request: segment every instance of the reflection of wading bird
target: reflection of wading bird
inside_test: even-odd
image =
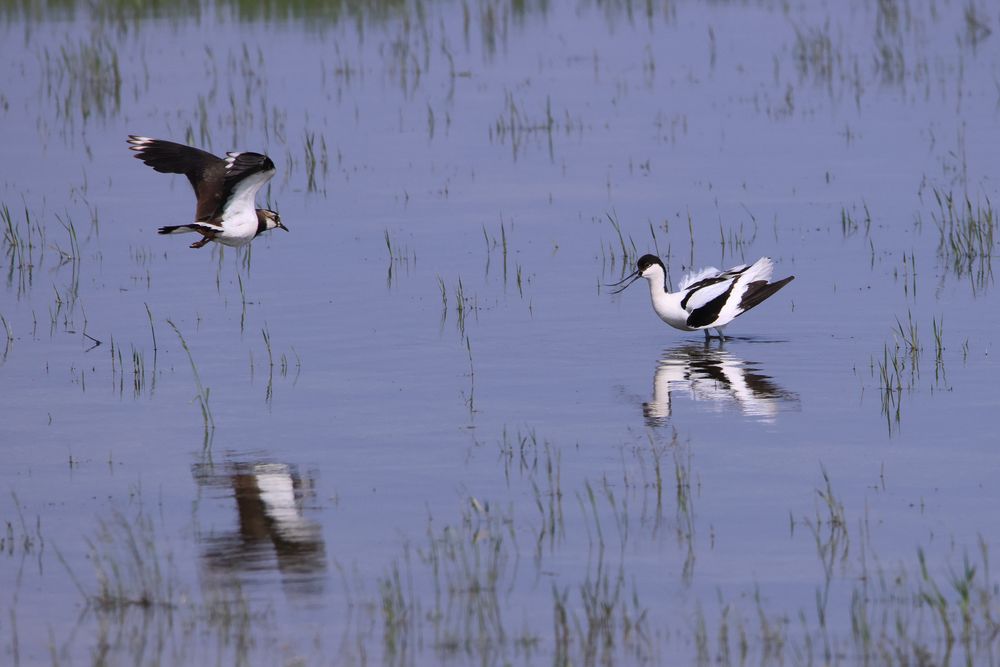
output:
[[[177,173],[186,175],[198,198],[194,223],[159,228],[159,234],[170,234],[196,232],[204,237],[189,247],[199,248],[211,241],[234,247],[244,246],[264,231],[277,228],[288,231],[275,211],[254,208],[257,191],[275,174],[275,165],[268,156],[251,152],[231,152],[223,159],[202,150],[172,142],[130,135],[128,141],[137,158],[160,173]]]
[[[312,484],[308,480],[304,483],[295,467],[280,463],[260,463],[237,462],[218,468],[210,464],[198,464],[192,469],[198,485],[225,490],[223,494],[234,498],[238,514],[238,527],[235,532],[214,530],[202,537],[205,561],[212,569],[222,571],[265,571],[275,559],[278,569],[292,580],[288,581],[305,591],[316,587],[325,569],[325,548],[320,526],[306,517],[303,510],[304,492]]]
[[[653,395],[651,401],[643,404],[643,415],[650,426],[663,425],[672,413],[672,396],[680,392],[695,401],[708,401],[723,410],[734,401],[744,415],[771,422],[783,404],[797,404],[798,399],[796,395],[781,388],[769,377],[760,372],[755,364],[743,360],[721,349],[714,349],[698,344],[682,346],[666,351],[658,362],[653,382]]]
[[[753,264],[737,266],[723,272],[711,267],[687,274],[681,281],[678,292],[668,292],[665,285],[666,271],[659,257],[648,254],[638,259],[636,271],[610,287],[621,286],[611,293],[618,294],[641,277],[649,282],[653,307],[657,315],[670,326],[685,331],[705,330],[706,341],[711,337],[708,329],[715,329],[718,338],[725,339],[721,329],[734,319],[771,296],[794,278],[794,275],[772,283],[773,261],[765,256]]]

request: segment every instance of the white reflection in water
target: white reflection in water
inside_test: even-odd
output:
[[[213,531],[199,535],[203,565],[210,572],[237,574],[275,569],[282,574],[283,582],[291,593],[313,594],[321,592],[326,563],[324,542],[319,524],[307,518],[303,511],[304,499],[314,486],[314,480],[307,476],[304,480],[295,466],[276,462],[229,462],[219,466],[209,463],[196,464],[191,471],[199,486],[221,489],[235,500],[239,524],[231,531]]]
[[[643,403],[643,413],[648,426],[663,426],[672,415],[673,401],[679,397],[702,403],[716,411],[727,411],[736,408],[744,415],[765,422],[773,422],[780,410],[799,407],[798,395],[786,390],[760,371],[758,364],[746,361],[723,348],[700,343],[683,345],[666,350],[658,361],[654,375],[652,400]]]

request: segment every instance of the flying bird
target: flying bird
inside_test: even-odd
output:
[[[710,330],[714,329],[719,339],[724,340],[723,328],[736,318],[771,296],[791,281],[794,275],[770,283],[774,265],[770,258],[764,257],[749,265],[739,265],[724,272],[712,267],[684,275],[677,292],[668,292],[666,286],[666,270],[661,260],[655,255],[647,254],[638,259],[636,271],[608,287],[618,287],[612,293],[620,293],[639,278],[645,278],[649,283],[653,309],[662,320],[674,328],[684,331],[704,330],[706,341],[711,338]]]
[[[233,247],[246,245],[264,231],[278,228],[288,231],[276,211],[255,208],[255,197],[260,188],[271,179],[275,172],[275,165],[268,156],[252,152],[229,152],[224,159],[202,150],[181,144],[129,134],[130,149],[136,152],[135,157],[159,172],[185,174],[193,188],[197,199],[195,222],[179,225],[159,227],[159,234],[198,233],[203,237],[189,247],[198,249],[211,241]]]

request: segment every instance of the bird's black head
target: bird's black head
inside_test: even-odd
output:
[[[257,236],[261,233],[272,229],[279,228],[287,232],[288,228],[282,223],[280,216],[277,212],[267,209],[257,209],[258,223]]]
[[[650,254],[644,254],[637,262],[637,272],[641,274],[652,265],[659,265],[665,272],[665,268],[661,260],[657,256]]]
[[[617,283],[606,285],[609,287],[615,287],[611,294],[616,294],[621,292],[634,282],[645,275],[646,270],[653,266],[659,266],[665,275],[665,268],[662,262],[657,256],[650,254],[645,254],[637,262],[637,268],[633,273],[627,276]]]

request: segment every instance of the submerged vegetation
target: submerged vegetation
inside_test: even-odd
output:
[[[974,290],[982,291],[993,283],[992,265],[994,257],[997,253],[1000,237],[997,233],[998,219],[989,199],[975,204],[967,197],[958,201],[953,193],[943,193],[935,189],[934,196],[938,207],[932,218],[939,232],[938,253],[942,261],[957,277],[968,279]]]
[[[787,548],[815,556],[815,604],[783,612],[761,588],[724,585],[710,595],[689,598],[696,558],[711,548],[704,538],[705,520],[692,506],[706,490],[696,484],[690,446],[677,438],[626,447],[622,463],[625,483],[583,480],[575,490],[566,490],[559,469],[560,450],[531,433],[510,439],[505,432],[501,449],[515,445],[522,463],[509,481],[516,495],[525,490],[539,508],[537,516],[472,494],[459,500],[451,520],[428,515],[423,535],[405,535],[397,553],[371,581],[345,570],[342,606],[332,611],[336,632],[284,643],[285,656],[301,659],[317,649],[340,662],[371,660],[399,665],[446,659],[499,665],[522,658],[560,664],[612,664],[656,662],[666,655],[690,655],[693,664],[876,664],[947,663],[953,659],[979,664],[998,648],[1000,598],[991,576],[991,550],[986,540],[954,548],[946,559],[933,544],[918,547],[905,558],[889,563],[881,556],[868,512],[844,499],[828,471],[821,466],[813,507],[791,507]],[[77,637],[107,660],[173,662],[221,655],[252,663],[273,654],[269,638],[281,625],[268,604],[255,598],[232,573],[206,587],[181,577],[165,526],[148,511],[140,488],[134,506],[98,520],[86,542],[93,574],[78,571],[57,548],[55,552],[82,599],[83,618],[94,617],[102,629],[98,637]],[[654,585],[638,586],[633,575],[639,565],[629,554],[650,539],[663,549],[656,567],[664,573]],[[8,556],[36,551],[44,541],[39,528],[29,528],[22,515],[0,542]],[[674,474],[661,470],[663,456],[672,454]],[[687,600],[663,607],[663,595],[678,595]],[[69,650],[71,639],[57,649]]]

